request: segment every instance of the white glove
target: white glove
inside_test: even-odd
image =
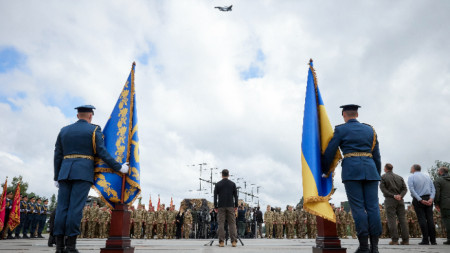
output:
[[[59,188],[59,184],[58,181],[54,181],[54,186],[55,184],[56,188]]]
[[[122,169],[121,167],[120,172],[124,174],[128,174],[129,169],[129,165],[126,163],[125,162],[122,166]]]

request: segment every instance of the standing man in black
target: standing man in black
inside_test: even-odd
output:
[[[436,191],[435,200],[436,205],[436,209],[440,210],[445,226],[447,234],[447,241],[443,243],[446,245],[450,245],[450,176],[448,172],[448,168],[444,167],[440,167],[438,171],[439,177],[434,181]]]
[[[405,182],[403,178],[397,174],[393,173],[393,167],[391,163],[387,163],[384,168],[385,174],[382,175],[381,179],[380,188],[385,198],[384,204],[386,212],[389,231],[392,241],[388,244],[393,245],[399,245],[398,241],[399,237],[397,227],[397,217],[401,227],[402,239],[401,245],[409,245],[409,234],[408,225],[406,219],[406,214],[404,201],[403,199],[407,192],[407,187]]]
[[[236,220],[235,213],[237,209],[238,205],[238,200],[236,184],[228,179],[229,175],[229,171],[225,168],[222,172],[222,180],[218,182],[215,186],[214,193],[214,206],[218,215],[219,227],[218,231],[219,241],[219,247],[224,247],[225,233],[224,229],[225,221],[227,219],[232,245],[234,247],[236,247],[237,239]]]

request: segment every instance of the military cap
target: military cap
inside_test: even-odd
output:
[[[94,111],[92,110],[97,109],[94,106],[90,105],[81,105],[83,106],[79,106],[75,108],[78,112],[79,113],[86,112],[90,112],[94,114]]]
[[[345,111],[357,111],[361,106],[354,104],[350,104],[346,105],[343,105],[339,107],[342,108],[342,114]]]
[[[37,200],[41,200],[40,196],[39,198],[38,196]]]
[[[29,197],[30,201],[31,199],[35,199],[35,196],[34,195],[30,195]]]
[[[7,194],[12,194],[14,192],[12,191],[7,191]]]

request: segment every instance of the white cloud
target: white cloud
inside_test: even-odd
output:
[[[304,97],[309,58],[314,59],[322,94],[332,124],[342,124],[339,105],[349,103],[361,103],[361,121],[373,124],[379,135],[383,163],[391,162],[398,173],[406,178],[411,164],[420,163],[427,169],[436,159],[450,161],[445,148],[450,139],[446,132],[450,125],[448,96],[450,92],[447,84],[450,79],[448,36],[445,25],[449,23],[447,1],[437,1],[433,5],[401,1],[394,4],[390,1],[366,2],[350,2],[244,1],[234,4],[232,12],[222,13],[212,7],[226,3],[206,1],[108,1],[65,3],[4,2],[0,4],[0,22],[7,25],[0,27],[0,46],[11,46],[27,56],[26,67],[0,74],[0,105],[2,126],[0,130],[0,174],[11,176],[22,174],[30,184],[30,190],[48,196],[56,191],[51,182],[53,175],[53,147],[59,128],[76,120],[72,108],[80,104],[94,104],[97,108],[94,123],[104,126],[126,79],[133,60],[137,60],[136,79],[143,195],[143,202],[147,203],[150,193],[155,204],[159,193],[166,204],[172,195],[177,204],[184,197],[198,196],[193,190],[198,189],[198,166],[185,166],[207,161],[207,167],[227,168],[250,183],[260,186],[261,203],[283,206],[297,203],[302,196],[300,152]],[[263,76],[244,81],[240,74],[254,63],[259,50],[265,55],[260,66]],[[335,183],[338,189],[333,198],[335,204],[345,200],[345,192],[338,173]]]

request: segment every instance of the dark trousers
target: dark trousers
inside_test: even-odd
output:
[[[38,216],[39,222],[38,235],[41,235],[44,228],[47,216],[43,214],[39,215]]]
[[[76,236],[80,234],[80,226],[82,215],[82,211],[84,207],[90,188],[92,184],[90,182],[79,180],[63,180],[59,181],[58,200],[58,207],[56,208],[56,212],[54,228],[54,235]]]
[[[218,208],[218,221],[219,225],[218,232],[219,242],[224,242],[225,240],[225,221],[226,219],[228,224],[231,241],[232,242],[237,242],[237,235],[235,213],[235,209],[232,207],[221,207],[223,208]]]
[[[417,215],[418,220],[422,234],[422,242],[428,243],[427,242],[435,243],[436,241],[436,236],[435,227],[433,219],[433,205],[429,206],[424,205],[418,201],[414,198],[412,204],[413,202],[414,209]],[[429,195],[425,195],[427,196],[422,196],[420,197],[424,200],[428,200],[429,199]]]
[[[359,236],[381,236],[382,228],[378,203],[379,203],[378,194],[378,187],[379,181],[357,180],[359,181],[344,181],[345,188],[347,196],[353,216],[358,237]]]
[[[28,219],[29,225],[30,226],[29,229],[30,236],[34,236],[35,232],[36,232],[37,222],[37,217],[38,215],[34,213],[28,216],[31,218]]]
[[[399,201],[393,198],[387,197],[384,203],[387,217],[387,221],[390,235],[392,239],[392,241],[397,242],[399,238],[397,226],[397,217],[401,228],[402,238],[403,241],[409,241],[409,232],[408,225],[406,219],[406,214],[405,207],[403,199]]]
[[[27,217],[27,214],[25,212],[21,212],[20,215],[20,222],[18,226],[16,227],[15,232],[16,237],[18,237],[19,236],[21,231],[24,229]]]
[[[444,223],[447,234],[447,240],[450,241],[450,209],[441,209],[441,215],[443,222]]]
[[[34,214],[30,213],[29,214],[28,212],[27,217],[25,224],[25,228],[24,226],[23,231],[24,235],[28,234],[30,232],[31,235],[31,225],[33,221]]]

